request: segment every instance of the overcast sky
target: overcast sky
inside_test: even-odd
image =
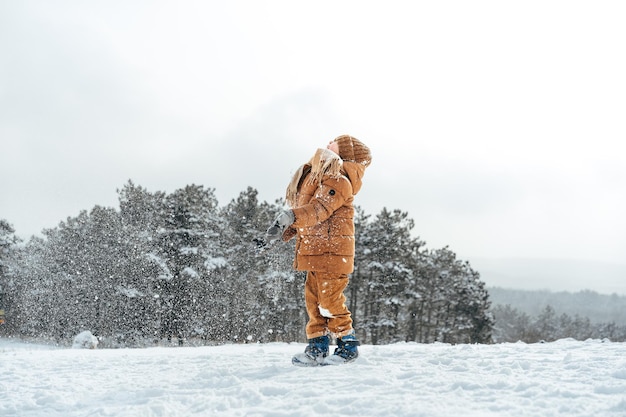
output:
[[[626,7],[624,1],[321,1],[315,2],[275,1],[0,1],[0,214],[25,238],[96,205],[118,207],[116,191],[130,179],[149,190],[171,192],[192,183],[214,188],[222,206],[252,185],[266,201],[281,197],[294,169],[339,134],[350,133],[372,147],[373,161],[356,202],[372,215],[384,208],[406,210],[416,222],[416,232],[432,249],[448,245],[461,258],[477,264],[488,258],[531,258],[605,262],[626,267],[626,156],[623,149],[626,136]]]

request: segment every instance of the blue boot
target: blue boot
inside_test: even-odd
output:
[[[358,358],[358,347],[360,344],[353,332],[338,339],[337,342],[337,347],[333,355],[328,357],[324,362],[324,364],[329,365],[337,365],[347,363],[353,361]]]
[[[329,352],[329,337],[325,335],[317,338],[309,339],[304,353],[296,354],[292,359],[292,364],[299,366],[316,366],[323,363]]]

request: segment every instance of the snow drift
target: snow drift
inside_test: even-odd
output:
[[[626,416],[626,344],[595,340],[581,342],[566,340],[542,344],[459,345],[403,343],[383,346],[361,346],[361,356],[355,363],[337,367],[300,368],[290,365],[291,355],[304,349],[304,344],[248,344],[207,347],[75,350],[47,348],[0,340],[0,413],[3,417],[74,416],[353,416],[491,416],[506,417],[569,416]]]

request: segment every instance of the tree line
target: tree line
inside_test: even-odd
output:
[[[271,203],[258,201],[256,189],[248,188],[224,207],[219,206],[214,189],[190,185],[170,193],[151,192],[129,180],[118,192],[119,209],[97,206],[42,232],[43,236],[20,243],[7,220],[0,221],[0,308],[5,310],[6,322],[0,329],[3,334],[55,339],[60,344],[68,344],[73,336],[87,329],[100,337],[103,346],[140,346],[166,339],[199,341],[203,343],[293,341],[304,341],[306,317],[303,296],[304,273],[292,271],[294,243],[279,243],[260,255],[254,248],[253,239],[261,235],[284,205],[281,200]],[[400,341],[464,343],[489,343],[493,326],[488,293],[478,273],[446,247],[432,250],[412,234],[414,222],[405,211],[384,209],[374,217],[357,208],[356,218],[357,242],[356,264],[347,293],[356,331],[364,343],[380,344]]]
[[[608,323],[612,322],[626,324],[626,296],[617,294],[602,294],[589,290],[582,290],[577,292],[538,290],[507,289],[498,287],[488,287],[492,307],[499,304],[512,306],[521,312],[534,316],[543,310],[546,306],[550,306],[560,314],[564,313],[570,316],[580,316],[589,318],[592,323]]]
[[[587,317],[583,317],[577,314],[571,315],[564,313],[559,314],[552,305],[547,305],[535,315],[530,315],[508,304],[496,304],[491,310],[495,319],[495,324],[493,330],[493,340],[498,343],[505,342],[515,342],[519,341],[533,343],[544,341],[549,342],[565,338],[573,338],[577,340],[598,339],[606,339],[618,342],[626,341],[626,326],[619,325],[614,322],[594,323]]]

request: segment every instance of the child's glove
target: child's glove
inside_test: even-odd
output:
[[[266,235],[266,239],[269,243],[281,238],[281,237],[285,229],[293,224],[295,220],[294,214],[292,210],[288,210],[281,213],[276,219],[271,227],[267,230]]]

